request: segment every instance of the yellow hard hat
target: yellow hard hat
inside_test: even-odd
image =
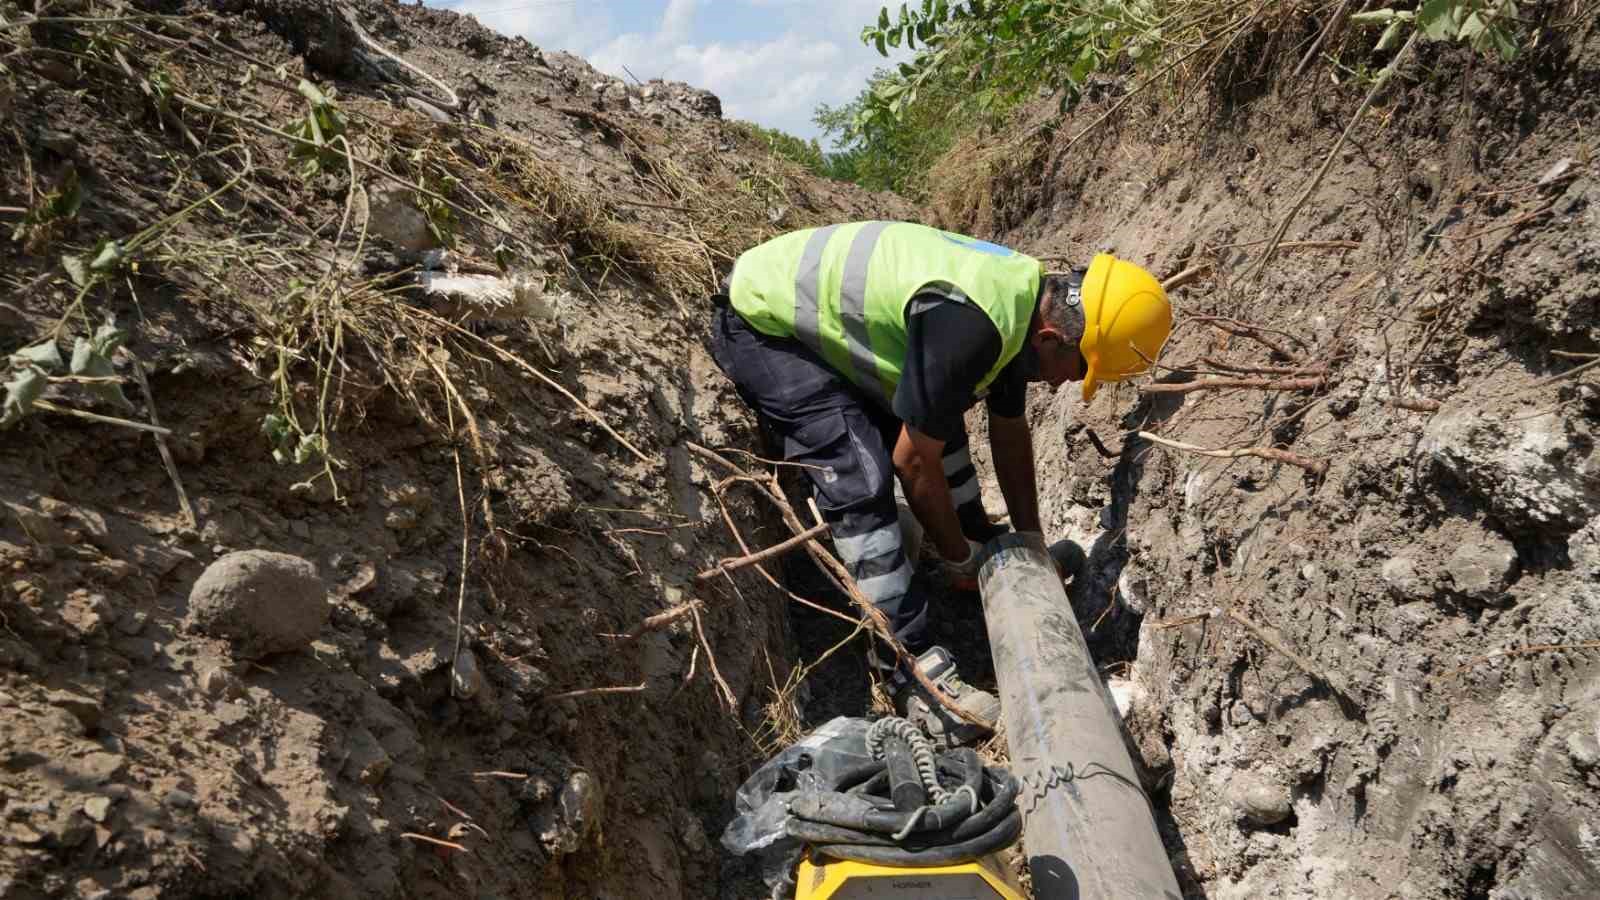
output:
[[[1145,371],[1160,352],[1173,327],[1171,306],[1159,281],[1145,268],[1104,253],[1094,256],[1083,281],[1082,296],[1085,325],[1079,348],[1088,366],[1081,389],[1085,403],[1091,400],[1100,382],[1122,380]]]

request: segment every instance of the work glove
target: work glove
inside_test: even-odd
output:
[[[966,539],[968,554],[966,559],[959,561],[943,560],[944,569],[948,574],[953,588],[959,591],[977,591],[978,584],[979,561],[982,545],[970,539]]]

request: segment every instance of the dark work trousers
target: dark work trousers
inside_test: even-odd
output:
[[[814,487],[816,502],[832,532],[836,552],[866,596],[887,616],[896,635],[912,653],[920,653],[932,645],[927,622],[928,590],[921,579],[913,586],[913,568],[906,555],[895,501],[892,450],[902,424],[800,341],[764,335],[747,325],[719,295],[712,321],[711,352],[745,401],[781,439],[784,460],[802,464]],[[978,540],[988,525],[965,431],[945,446],[943,464],[965,530]]]

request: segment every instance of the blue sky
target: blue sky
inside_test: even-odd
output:
[[[719,95],[727,117],[745,119],[805,137],[817,136],[810,117],[818,102],[836,104],[855,97],[873,70],[889,62],[858,40],[863,25],[875,20],[884,0],[555,0],[427,0],[432,5],[474,15],[483,25],[509,35],[521,35],[540,48],[569,50],[609,73],[625,78],[624,66],[642,80],[657,77],[686,82]]]

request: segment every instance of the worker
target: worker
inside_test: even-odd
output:
[[[950,653],[934,644],[928,628],[929,586],[908,560],[891,473],[953,580],[975,585],[980,546],[1004,529],[988,519],[970,454],[963,414],[980,398],[986,399],[994,471],[1015,531],[1041,532],[1032,439],[1025,413],[1026,383],[1081,381],[1085,403],[1102,382],[1122,380],[1145,370],[1171,332],[1171,309],[1159,281],[1134,263],[1101,253],[1080,273],[1046,274],[1038,260],[995,244],[913,223],[875,221],[833,225],[784,234],[742,254],[714,302],[711,352],[740,394],[782,441],[782,456],[808,475],[837,553],[864,595],[882,612],[925,676],[969,715],[993,728],[1001,706],[996,696],[962,682]],[[873,650],[868,658],[886,674],[898,710],[936,736],[958,743],[978,732],[943,711],[904,668]]]

